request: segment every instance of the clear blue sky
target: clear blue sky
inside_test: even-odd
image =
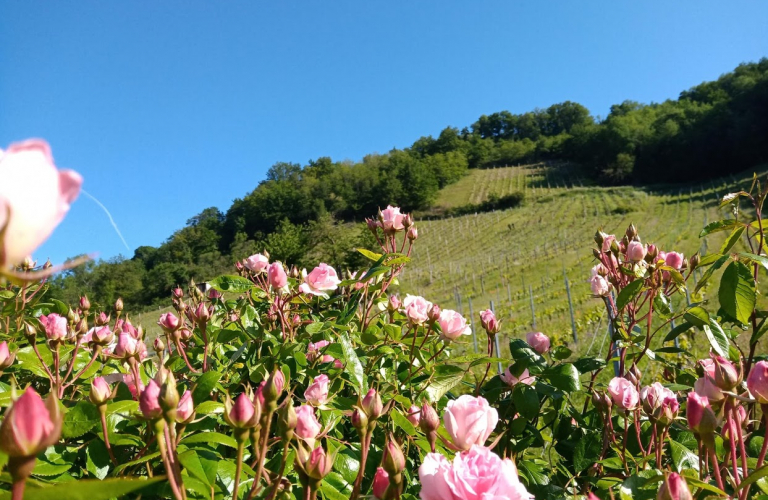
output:
[[[680,91],[768,54],[768,2],[760,1],[431,1],[85,1],[4,1],[0,24],[0,148],[27,137],[43,137],[51,143],[58,166],[76,169],[85,177],[84,188],[108,206],[132,250],[128,252],[95,202],[82,195],[54,236],[38,252],[36,258],[57,261],[80,253],[97,252],[106,259],[121,253],[130,257],[138,245],[158,245],[189,218],[210,205],[226,210],[234,199],[253,189],[275,161],[305,162],[321,156],[357,159],[368,153],[408,146],[421,135],[436,135],[444,126],[469,126],[479,115],[506,109],[517,113],[567,100],[581,102],[596,114],[606,115],[610,105],[628,99],[646,102],[675,98]]]

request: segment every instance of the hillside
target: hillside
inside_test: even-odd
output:
[[[600,227],[606,232],[621,235],[630,223],[635,223],[644,242],[656,243],[663,250],[678,250],[689,256],[698,250],[719,245],[722,237],[712,236],[699,240],[697,235],[705,224],[728,216],[725,209],[718,209],[719,198],[738,187],[749,188],[751,172],[736,177],[694,185],[667,187],[589,187],[572,169],[540,164],[475,171],[467,177],[442,191],[436,205],[444,208],[471,202],[479,203],[492,193],[502,195],[517,190],[525,193],[524,205],[509,210],[433,220],[425,216],[418,223],[420,237],[411,264],[401,280],[401,290],[420,294],[448,308],[454,308],[469,316],[471,299],[474,322],[480,310],[489,307],[491,300],[506,323],[504,330],[517,336],[533,328],[532,302],[537,329],[569,342],[572,333],[565,279],[569,282],[580,351],[598,351],[604,338],[606,323],[601,302],[590,297],[587,281],[592,263],[593,234]]]

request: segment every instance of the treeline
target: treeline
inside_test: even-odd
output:
[[[598,121],[583,105],[568,101],[519,115],[504,111],[481,117],[473,124],[462,129],[447,127],[437,137],[423,136],[407,148],[366,156],[361,162],[337,161],[323,157],[303,165],[279,162],[270,168],[264,181],[242,198],[236,199],[226,212],[211,207],[192,218],[159,247],[139,247],[132,258],[118,258],[82,266],[57,276],[51,284],[55,296],[70,301],[87,290],[109,302],[120,296],[134,310],[163,302],[175,284],[207,279],[218,273],[230,272],[233,261],[266,249],[274,259],[311,266],[321,259],[340,269],[354,269],[363,263],[354,248],[373,244],[362,220],[390,202],[408,211],[430,209],[440,189],[464,176],[468,169],[521,164],[549,160],[562,160],[578,163],[600,183],[664,183],[716,177],[743,170],[768,159],[768,58],[755,63],[744,64],[715,81],[704,83],[680,94],[679,99],[645,105],[630,101],[612,106],[608,116]],[[468,213],[518,205],[523,200],[517,195],[501,200],[488,200],[483,206],[463,206],[456,210]]]

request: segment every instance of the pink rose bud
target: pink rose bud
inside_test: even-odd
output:
[[[531,332],[526,335],[526,341],[537,353],[542,354],[547,353],[550,349],[550,340],[548,336],[540,332]]]
[[[589,492],[587,496],[587,500],[602,500],[594,494],[595,493]]]
[[[420,296],[407,295],[403,301],[404,313],[411,323],[415,325],[420,325],[426,322],[429,318],[429,313],[432,308],[433,304]]]
[[[409,241],[415,241],[418,237],[418,230],[415,226],[411,226],[408,230],[406,235]]]
[[[0,370],[3,370],[11,366],[15,358],[15,354],[10,352],[7,342],[3,341],[0,345]]]
[[[694,383],[694,391],[701,396],[706,397],[712,404],[724,400],[725,396],[720,388],[716,385],[714,380],[715,376],[715,363],[713,359],[705,359],[698,362],[698,368],[703,376]]]
[[[23,142],[11,144],[5,152],[0,152],[0,230],[0,267],[19,264],[47,239],[69,210],[71,204],[78,196],[83,178],[72,170],[57,170],[52,157],[49,145],[44,141],[37,139],[32,139]]]
[[[369,230],[375,234],[377,229],[380,225],[379,222],[369,218],[366,218],[365,221]]]
[[[120,312],[123,311],[124,307],[124,303],[122,299],[123,298],[118,298],[115,303],[114,305],[114,309],[116,312]]]
[[[633,262],[639,262],[645,259],[647,251],[647,247],[638,241],[630,241],[627,247],[626,255],[629,260]]]
[[[176,421],[179,423],[189,423],[194,417],[195,413],[194,408],[194,404],[191,391],[186,390],[180,399],[177,407],[176,416]]]
[[[389,485],[389,475],[382,467],[378,467],[375,475],[373,481],[372,489],[374,497],[379,500],[384,500],[387,489]]]
[[[475,444],[483,446],[494,430],[498,422],[498,411],[490,406],[484,397],[475,397],[465,394],[454,400],[448,402],[443,418],[445,427],[454,445],[461,450],[467,450]]]
[[[285,377],[282,371],[278,367],[270,376],[266,381],[262,393],[263,393],[265,402],[268,408],[274,409],[274,405],[282,393],[285,385]]]
[[[297,419],[296,421],[295,434],[300,438],[306,440],[314,440],[321,431],[322,427],[315,414],[315,410],[312,406],[306,405],[301,405],[295,411]]]
[[[109,317],[106,313],[102,312],[95,316],[94,321],[97,327],[98,326],[103,326],[108,324],[110,320],[110,315]]]
[[[609,382],[608,389],[608,393],[616,407],[623,411],[632,410],[637,407],[639,400],[639,395],[634,385],[628,380],[622,377],[615,377]]]
[[[518,378],[511,372],[512,364],[500,375],[501,380],[505,383],[511,388],[514,388],[518,383],[522,383],[526,385],[532,385],[535,381],[535,377],[530,375],[528,369],[524,369]]]
[[[253,402],[245,393],[241,393],[233,403],[229,397],[225,400],[225,410],[224,417],[226,422],[232,427],[236,429],[249,429],[256,426],[260,417],[257,413],[257,409]]]
[[[309,477],[315,479],[320,480],[322,479],[331,472],[333,464],[333,458],[329,456],[322,447],[317,447],[310,453],[308,461],[303,466],[304,470]]]
[[[178,331],[179,335],[179,339],[186,341],[192,338],[193,334],[192,335],[192,331],[186,328],[182,328]]]
[[[440,307],[436,304],[433,304],[433,305],[428,312],[428,320],[431,322],[435,322],[439,320],[441,312],[442,312]]]
[[[141,393],[139,397],[139,406],[142,413],[146,419],[153,420],[160,418],[162,415],[163,411],[159,400],[161,389],[160,387],[154,379],[150,379],[150,381]]]
[[[57,442],[60,436],[63,416],[60,412],[58,402],[53,396],[49,396],[45,403],[32,387],[28,387],[21,396],[11,406],[7,411],[0,427],[0,450],[11,457],[34,457]]]
[[[275,262],[270,264],[268,268],[268,280],[269,284],[274,290],[278,290],[282,289],[287,286],[287,275],[283,266],[281,262]]]
[[[80,297],[79,301],[79,305],[81,310],[86,312],[90,309],[91,305],[89,300],[87,296],[86,297],[85,295]]]
[[[47,339],[52,342],[61,342],[67,338],[68,334],[68,323],[66,318],[56,313],[52,313],[48,315],[41,315],[39,319],[44,328]]]
[[[321,350],[330,344],[330,342],[326,340],[322,340],[315,343],[309,342],[306,356],[309,362],[313,362],[316,360]],[[322,362],[330,362],[333,358],[328,355],[327,357],[331,360],[326,361],[324,355]]]
[[[361,409],[355,406],[352,411],[351,420],[352,425],[358,432],[361,436],[366,434],[368,430],[369,422],[368,418],[365,412]]]
[[[382,211],[380,216],[381,226],[386,233],[394,233],[404,229],[403,221],[404,215],[400,213],[400,208],[388,205],[386,209]]]
[[[338,289],[338,285],[341,281],[333,267],[329,266],[325,263],[321,263],[316,267],[304,278],[304,282],[300,285],[299,290],[302,293],[321,296],[327,296],[327,292]]]
[[[220,299],[224,296],[219,291],[213,288],[211,288],[208,292],[207,296],[210,301],[215,301]]]
[[[329,385],[329,379],[327,375],[321,374],[315,378],[311,385],[307,389],[304,394],[306,401],[313,406],[320,406],[328,401]]]
[[[604,297],[609,295],[611,291],[611,285],[604,277],[599,275],[596,275],[589,279],[592,294],[597,296]]]
[[[108,326],[104,326],[97,328],[93,329],[90,341],[96,345],[105,346],[113,342],[114,338],[114,334]]]
[[[96,377],[92,382],[89,396],[90,400],[94,405],[99,406],[105,404],[111,397],[112,389],[103,377]]]
[[[209,309],[206,304],[201,302],[195,309],[194,314],[193,312],[193,317],[196,323],[207,323],[210,319],[211,315],[211,311]]]
[[[457,339],[462,335],[471,335],[472,333],[471,328],[464,317],[458,312],[451,310],[443,310],[440,314],[438,322],[441,328],[441,334],[440,338],[445,341],[453,341]]]
[[[647,248],[647,250],[646,259],[651,263],[655,263],[655,259],[657,258],[659,254],[659,250],[657,246],[653,244],[649,244]]]
[[[139,344],[140,342],[127,332],[124,331],[119,334],[117,343],[114,350],[114,354],[119,358],[124,359],[134,358],[139,356],[140,350]]]
[[[486,331],[489,335],[493,335],[497,334],[500,330],[500,323],[492,310],[488,309],[480,313],[481,320],[481,324]]]
[[[751,395],[762,405],[768,404],[768,361],[758,361],[752,368],[749,373],[747,380],[747,386]]]
[[[603,253],[608,252],[610,251],[612,246],[616,239],[614,235],[604,235],[603,241],[602,242],[601,249]]]
[[[427,434],[436,431],[439,427],[439,417],[433,407],[425,401],[421,408],[421,412],[419,424],[420,429]]]
[[[184,295],[183,290],[179,287],[177,287],[172,290],[172,296],[177,299],[182,299]]]
[[[722,390],[731,391],[741,383],[742,379],[740,370],[729,361],[721,356],[713,356],[714,364],[714,375],[713,380],[716,386]]]
[[[167,333],[172,333],[179,328],[180,322],[178,318],[174,314],[169,312],[161,315],[159,321],[156,323]]]
[[[684,258],[683,254],[676,252],[668,252],[665,257],[665,264],[670,267],[677,270],[681,269],[683,264]]]
[[[390,437],[384,448],[381,465],[390,475],[396,475],[401,473],[405,468],[405,459],[402,450],[397,442]]]
[[[696,392],[689,392],[687,400],[687,417],[689,428],[703,437],[707,439],[711,438],[717,426],[717,418],[713,411],[707,398],[699,396]]]
[[[371,388],[361,402],[361,407],[365,412],[370,421],[375,421],[380,417],[383,411],[383,404],[380,396],[377,390],[373,388]]]
[[[295,429],[297,428],[298,422],[298,418],[297,413],[291,401],[287,401],[277,410],[277,415],[278,435],[283,439],[290,442],[293,438]]]
[[[526,500],[532,498],[520,481],[515,464],[509,459],[503,460],[489,449],[481,446],[473,446],[468,452],[457,454],[452,463],[438,453],[430,453],[426,455],[419,469],[419,481],[422,487],[421,500],[497,499]]]
[[[693,499],[692,495],[684,478],[677,473],[671,472],[661,486],[657,495],[657,500],[691,500]]]
[[[415,405],[411,405],[408,411],[407,419],[415,426],[418,428],[420,421],[421,410],[419,406]]]
[[[163,341],[158,337],[154,340],[153,344],[153,348],[156,353],[162,353],[165,349],[165,345]]]
[[[248,269],[255,273],[260,273],[264,272],[269,264],[269,259],[264,255],[260,254],[256,254],[246,258],[243,262],[244,266]]]
[[[650,386],[646,386],[641,389],[639,395],[643,408],[647,415],[653,417],[655,412],[660,408],[665,398],[674,397],[674,393],[670,390],[662,386],[662,384],[658,382],[654,382]]]
[[[398,296],[396,294],[394,295],[390,295],[388,298],[388,309],[391,311],[395,311],[401,308],[401,302]]]

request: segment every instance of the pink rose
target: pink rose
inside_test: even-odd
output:
[[[490,406],[484,397],[475,397],[465,394],[454,400],[448,402],[443,418],[445,427],[455,446],[462,450],[467,450],[473,445],[483,445],[494,430],[498,422],[498,411]]]
[[[420,422],[421,408],[416,405],[411,405],[408,411],[407,419],[415,426],[418,427]]]
[[[194,404],[191,391],[187,390],[185,392],[179,401],[177,408],[176,421],[180,423],[187,422],[193,418],[194,414]]]
[[[305,390],[304,397],[308,403],[314,406],[320,406],[328,401],[329,385],[329,379],[327,375],[321,374],[315,378],[311,385]]]
[[[41,315],[39,319],[45,330],[46,336],[49,341],[58,342],[65,340],[68,335],[68,323],[66,318],[56,313],[52,313],[48,315]]]
[[[673,268],[673,269],[680,270],[682,266],[684,259],[683,254],[676,252],[670,252],[665,255],[664,261],[666,265]]]
[[[309,362],[313,362],[318,356],[322,350],[322,349],[331,344],[332,343],[326,340],[322,340],[315,343],[309,342],[306,356]],[[320,360],[323,363],[328,363],[333,362],[335,368],[342,368],[343,366],[341,362],[328,354],[323,354]]]
[[[321,263],[316,267],[305,277],[304,282],[300,285],[299,289],[302,293],[315,295],[326,296],[327,292],[335,290],[341,281],[333,268],[324,263]]]
[[[90,401],[95,405],[101,405],[110,400],[112,389],[103,377],[97,377],[92,381],[89,395]]]
[[[243,261],[243,265],[248,269],[256,273],[260,273],[264,272],[269,264],[269,259],[265,256],[261,254],[256,254],[250,256]]]
[[[321,431],[322,427],[316,416],[314,407],[307,405],[302,405],[296,409],[297,423],[295,430],[295,434],[300,438],[306,440],[312,440],[316,438]]]
[[[438,322],[442,330],[441,339],[449,341],[455,340],[462,335],[471,335],[471,329],[466,320],[462,315],[455,311],[451,310],[441,310]]]
[[[643,261],[645,257],[647,252],[647,247],[638,241],[630,241],[627,247],[626,255],[629,260],[633,262],[638,262]]]
[[[747,386],[752,396],[761,404],[768,404],[768,362],[764,361],[758,361],[750,371],[747,380]]]
[[[490,334],[497,334],[500,330],[500,324],[494,313],[491,309],[487,309],[487,310],[480,312],[481,326]]]
[[[0,229],[5,228],[0,251],[3,260],[0,267],[18,264],[48,238],[56,226],[60,223],[79,194],[83,178],[73,170],[57,170],[52,157],[49,145],[44,140],[32,139],[19,143],[11,144],[5,152],[0,151]]]
[[[622,377],[614,377],[609,383],[608,388],[608,392],[615,405],[622,410],[632,410],[636,408],[639,400],[639,395],[634,385],[628,380]]]
[[[283,289],[287,284],[287,275],[283,266],[281,262],[275,262],[270,264],[268,268],[268,281],[271,287],[276,290]]]
[[[647,414],[653,415],[654,411],[661,407],[666,398],[675,398],[675,394],[670,390],[662,386],[660,382],[655,382],[649,386],[646,386],[642,388],[639,394],[640,399]]]
[[[531,332],[526,335],[526,340],[529,345],[539,354],[543,354],[549,351],[550,347],[550,340],[548,336],[540,332]]]
[[[393,207],[389,204],[386,209],[381,212],[381,223],[382,227],[385,232],[396,232],[404,229],[403,220],[404,214],[401,214],[399,207]]]
[[[389,485],[389,475],[382,467],[378,467],[376,473],[374,477],[372,488],[373,495],[376,499],[380,500],[384,500],[386,491]]]
[[[590,283],[591,290],[594,295],[604,297],[609,295],[611,290],[611,285],[604,277],[599,275],[596,275],[591,277],[589,281]]]
[[[167,333],[172,333],[179,328],[180,324],[180,320],[172,313],[168,312],[161,315],[157,324]]]
[[[513,388],[515,386],[519,383],[522,383],[526,385],[532,385],[535,381],[535,377],[530,375],[528,369],[525,369],[520,375],[520,377],[516,377],[512,374],[511,369],[511,365],[499,376],[507,385]]]
[[[422,324],[427,321],[429,317],[429,313],[433,306],[433,304],[420,296],[406,295],[405,299],[402,301],[404,313],[411,323],[418,325]]]
[[[520,500],[533,498],[520,482],[516,467],[510,459],[503,460],[487,448],[480,446],[472,446],[470,450],[456,455],[452,463],[447,461],[441,454],[428,453],[419,469],[419,478],[422,485],[420,496],[421,500]]]
[[[145,389],[141,393],[139,400],[139,406],[142,413],[145,418],[153,420],[159,418],[163,413],[159,400],[161,389],[160,387],[154,379],[150,379]]]
[[[8,346],[7,342],[3,341],[0,345],[0,370],[5,369],[12,365],[15,358],[15,353],[11,353]]]
[[[615,240],[615,235],[605,235],[603,241],[601,249],[602,249],[602,252],[606,252],[610,251],[612,245]]]
[[[61,416],[58,410],[58,402],[50,395],[45,402],[33,388],[28,387],[6,412],[0,428],[0,449],[11,457],[34,457],[44,450],[58,441],[61,431]]]
[[[715,376],[715,362],[711,359],[704,359],[699,361],[699,364],[704,372],[704,376],[698,379],[694,384],[694,391],[699,395],[707,398],[709,401],[716,402],[722,401],[725,397],[721,389],[717,387],[714,380]]]

